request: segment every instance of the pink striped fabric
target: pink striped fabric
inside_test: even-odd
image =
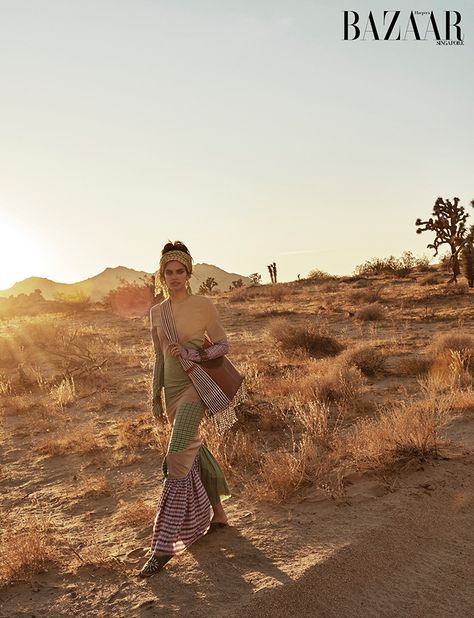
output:
[[[210,524],[210,503],[200,477],[199,462],[199,456],[197,456],[189,472],[185,477],[177,479],[167,478],[165,481],[154,525],[151,549],[153,553],[160,551],[170,555],[178,553],[184,550],[206,532]]]

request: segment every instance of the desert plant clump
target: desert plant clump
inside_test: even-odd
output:
[[[324,403],[336,402],[343,408],[350,406],[354,407],[356,402],[360,397],[366,384],[366,380],[361,371],[355,364],[351,364],[342,358],[338,357],[333,360],[327,360],[318,373],[313,377],[312,381],[315,398]]]
[[[382,290],[387,286],[384,285],[377,285],[376,287],[363,289],[358,289],[352,290],[349,294],[349,300],[354,303],[360,303],[371,304],[381,300],[381,294]]]
[[[439,451],[442,441],[441,431],[451,419],[451,399],[447,397],[433,397],[419,401],[399,402],[380,411],[377,418],[373,419],[365,418],[359,419],[345,437],[345,449],[350,459],[359,470],[368,469],[374,469],[383,470],[397,465],[413,458],[425,459],[438,456]]]
[[[442,279],[439,273],[430,273],[425,276],[418,281],[418,284],[421,286],[436,285],[440,283]]]
[[[429,351],[434,361],[437,356],[444,354],[446,352],[459,352],[464,354],[466,353],[474,358],[474,336],[469,334],[460,334],[443,333],[436,335],[429,348]]]
[[[67,376],[62,379],[60,383],[51,389],[50,394],[52,401],[61,408],[65,406],[71,405],[75,401],[76,395],[76,390],[74,380],[72,376]]]
[[[323,358],[329,356],[335,356],[344,349],[343,344],[333,337],[325,333],[315,325],[307,322],[301,325],[294,325],[283,320],[276,320],[270,327],[269,332],[270,336],[279,343],[282,350],[288,352],[301,351],[315,358]]]
[[[58,552],[55,546],[55,541],[49,519],[34,516],[29,519],[27,528],[16,528],[12,526],[3,527],[0,546],[0,585],[5,585],[24,580],[36,574],[44,572],[50,565],[58,565],[60,561]]]
[[[360,276],[389,275],[400,277],[406,277],[416,268],[427,268],[427,257],[417,258],[411,251],[405,251],[399,259],[392,255],[387,258],[373,258],[357,266],[354,271],[354,276]]]
[[[331,281],[337,281],[340,279],[336,275],[332,275],[324,271],[317,269],[313,269],[308,273],[307,278],[316,283],[326,282]]]
[[[376,303],[372,303],[362,307],[358,309],[355,315],[357,319],[364,321],[379,321],[385,319],[386,315],[385,309],[380,305]]]
[[[468,350],[460,351],[446,350],[436,356],[432,363],[427,376],[421,383],[422,389],[429,393],[457,392],[471,387],[473,383],[473,377],[471,371],[473,363],[472,353]]]
[[[102,449],[103,445],[95,429],[91,424],[83,427],[76,427],[56,436],[52,436],[40,443],[34,448],[38,452],[51,457],[68,455],[72,453],[81,454],[86,454],[96,452]]]
[[[354,365],[366,376],[372,376],[383,370],[385,365],[385,356],[381,350],[373,345],[360,343],[351,348],[346,349],[339,356],[341,362]]]

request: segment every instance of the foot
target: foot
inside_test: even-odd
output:
[[[144,578],[149,577],[157,573],[162,570],[165,565],[173,556],[171,555],[152,555],[148,560],[142,568],[139,574],[140,577]]]
[[[221,522],[211,521],[209,528],[206,534],[210,534],[222,528],[224,528],[228,526],[228,524],[223,522]]]
[[[211,522],[211,526],[213,523],[218,524],[222,524],[222,526],[216,526],[221,527],[228,525],[228,520],[224,510],[221,504],[212,506],[213,512],[213,516]]]

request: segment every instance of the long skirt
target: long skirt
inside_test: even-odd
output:
[[[199,435],[199,426],[204,414],[205,407],[192,384],[189,384],[167,403],[167,415],[173,427],[163,467],[165,480],[154,525],[151,549],[153,553],[160,552],[172,555],[184,550],[208,530],[210,523],[210,506],[218,504],[230,496],[226,480],[220,467],[210,452],[201,442]]]

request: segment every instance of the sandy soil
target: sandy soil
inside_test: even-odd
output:
[[[474,481],[474,417],[469,409],[450,422],[440,458],[427,461],[411,460],[395,474],[355,473],[347,477],[345,495],[332,500],[315,488],[306,488],[280,506],[248,503],[237,485],[227,509],[231,526],[195,543],[188,552],[173,560],[161,574],[147,581],[136,576],[147,555],[151,532],[150,522],[127,528],[115,518],[120,503],[145,498],[151,507],[157,504],[160,490],[160,453],[152,449],[140,450],[146,455],[112,471],[103,453],[51,457],[34,452],[35,443],[45,436],[26,427],[24,414],[2,418],[2,449],[0,465],[1,512],[4,518],[50,516],[57,533],[71,542],[71,569],[52,567],[26,581],[0,587],[0,617],[58,617],[155,616],[218,617],[313,616],[333,618],[380,617],[461,617],[474,615],[472,576],[474,572]],[[106,434],[108,426],[120,418],[140,413],[144,405],[143,386],[128,389],[124,387],[143,376],[142,366],[131,363],[121,374],[122,384],[109,385],[111,401],[95,418],[97,431]],[[242,354],[259,339],[262,328],[257,318],[249,318],[247,311],[224,306],[222,310],[229,334],[237,339],[235,351]],[[118,494],[114,489],[86,499],[76,496],[77,484],[86,477],[112,474],[115,489],[123,475],[137,475],[139,482]],[[428,320],[420,334],[420,314],[417,309],[403,327],[403,341],[392,361],[410,354],[415,340],[423,348],[440,326]],[[404,397],[416,388],[416,380],[408,377],[400,391],[400,379],[389,366],[385,374],[370,383],[373,397]],[[78,556],[91,542],[107,556],[115,558],[117,565],[81,566]],[[110,326],[123,328],[121,340],[136,344],[136,326],[117,319]],[[341,323],[341,328],[357,337],[369,329],[354,322]],[[386,323],[384,337],[400,338],[400,325]],[[312,307],[308,301],[299,317],[314,314],[321,301],[315,300]],[[237,317],[246,329],[232,331]],[[463,298],[464,315],[472,311],[470,304]]]

